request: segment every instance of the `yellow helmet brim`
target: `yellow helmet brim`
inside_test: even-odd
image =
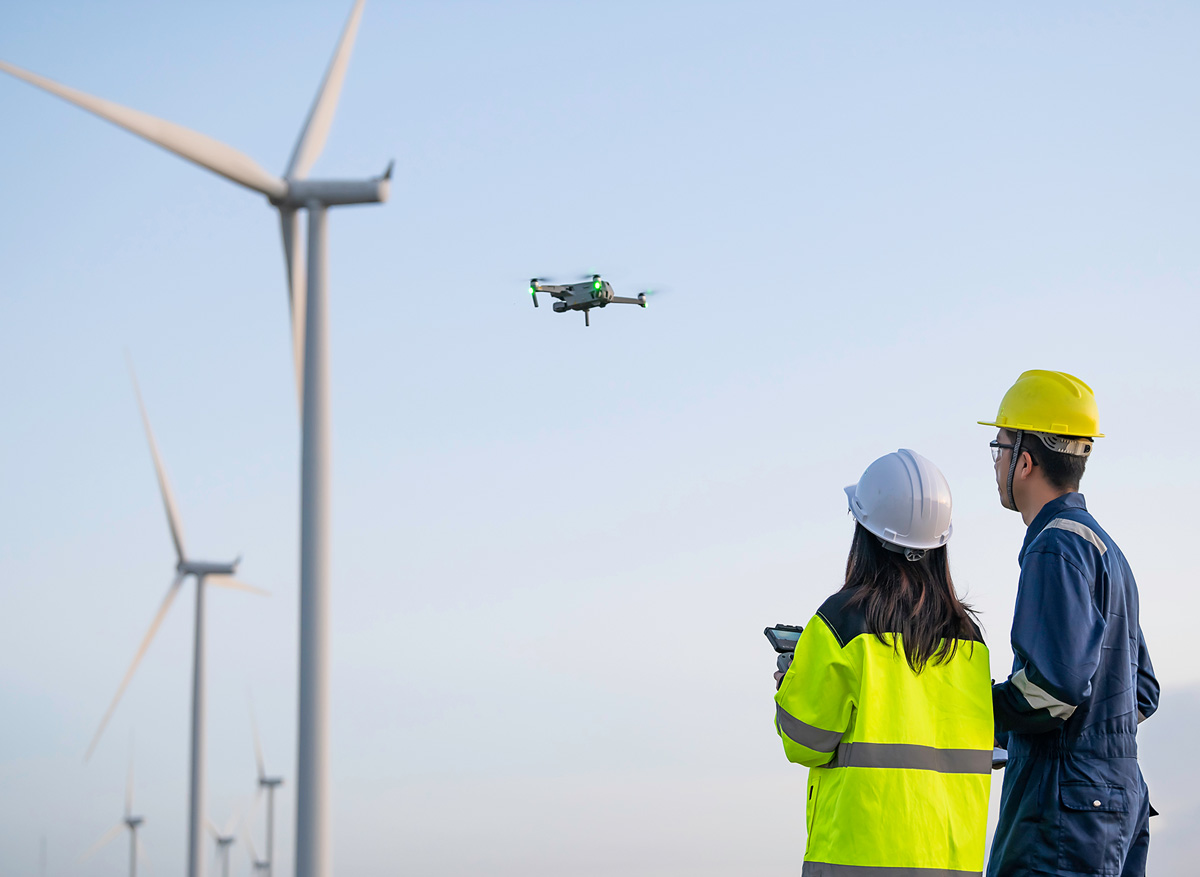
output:
[[[1038,432],[1050,434],[1054,434],[1075,435],[1072,433],[1050,433],[1043,427],[1040,428],[1029,424],[1019,424],[978,421],[977,424],[1005,429],[1013,431],[1023,431]],[[1095,439],[1105,437],[1104,434],[1097,433],[1090,436],[1075,436],[1082,438],[1086,437]]]

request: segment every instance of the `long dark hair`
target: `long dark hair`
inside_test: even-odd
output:
[[[920,560],[908,561],[905,555],[886,549],[876,537],[857,522],[847,564],[844,590],[859,588],[848,604],[863,607],[867,629],[886,645],[898,646],[896,636],[890,643],[884,634],[899,634],[908,663],[915,673],[920,673],[931,659],[938,664],[953,659],[961,640],[974,642],[978,637],[973,609],[958,599],[951,578],[946,546],[928,550]]]

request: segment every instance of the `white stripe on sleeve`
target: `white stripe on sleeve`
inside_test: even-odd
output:
[[[1055,718],[1068,719],[1076,709],[1076,705],[1071,705],[1057,699],[1028,679],[1025,668],[1021,668],[1018,672],[1013,675],[1011,680],[1013,685],[1035,709],[1047,709]]]

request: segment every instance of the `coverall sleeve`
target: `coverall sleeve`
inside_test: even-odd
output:
[[[858,689],[858,676],[835,633],[819,615],[812,619],[798,640],[793,661],[776,695],[776,726],[789,761],[812,767],[824,764],[831,760],[842,737],[849,727]]]
[[[1042,550],[1028,553],[1023,561],[1015,608],[1011,640],[1017,670],[1005,681],[993,686],[993,703],[997,732],[1041,733],[1059,728],[1091,693],[1091,680],[1098,667],[1106,622],[1094,603],[1091,588],[1092,576],[1058,551]]]
[[[1150,717],[1158,708],[1160,688],[1155,676],[1143,633],[1139,624],[1138,635],[1137,699],[1138,719],[1139,723]]]

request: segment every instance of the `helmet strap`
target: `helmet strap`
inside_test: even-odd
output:
[[[1006,488],[1008,503],[1007,507],[1011,510],[1019,512],[1013,491],[1015,470],[1021,449],[1024,432],[1017,429],[1013,448],[1011,450],[1011,454],[1010,465],[1008,471]]]

